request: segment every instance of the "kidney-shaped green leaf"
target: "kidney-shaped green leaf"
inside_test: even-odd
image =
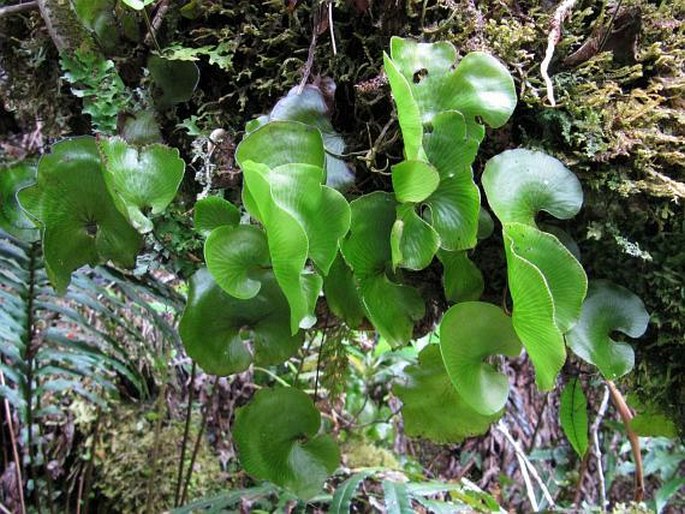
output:
[[[502,354],[512,357],[517,356],[521,350],[521,344],[513,328],[511,319],[498,306],[481,302],[464,302],[453,306],[445,314],[440,326],[440,347],[446,370],[453,384],[462,397],[471,407],[482,415],[489,416],[498,412],[506,405],[509,389],[509,384],[506,376],[484,361],[493,355]]]
[[[185,164],[179,155],[179,151],[161,144],[154,144],[138,149],[119,137],[99,139],[98,145],[104,164],[106,184],[120,211],[140,233],[150,232],[153,227],[152,221],[146,215],[148,210],[153,215],[163,212],[175,196],[184,174]]]
[[[523,149],[515,149],[506,151],[490,159],[486,165],[482,178],[482,183],[490,205],[492,209],[502,223],[517,222],[535,226],[535,217],[539,211],[545,211],[560,219],[569,219],[579,211],[583,202],[583,195],[580,183],[576,176],[558,160],[542,152]]]
[[[297,121],[271,121],[251,132],[241,141],[236,150],[236,160],[241,167],[245,161],[252,161],[264,164],[272,169],[285,164],[300,163],[316,166],[323,169],[325,162],[324,146],[321,133],[317,128]]]
[[[649,315],[639,297],[627,289],[623,287],[605,280],[591,281],[578,323],[567,335],[567,343],[573,352],[584,360],[597,366],[606,379],[613,380],[626,374],[634,367],[634,351],[628,343],[613,340],[610,336],[613,331],[621,332],[633,338],[638,338],[646,331],[649,321]]]
[[[267,480],[290,490],[306,501],[321,491],[324,482],[339,465],[340,453],[335,441],[328,435],[319,434],[321,426],[321,417],[310,398],[302,391],[292,388],[260,389],[248,405],[237,410],[233,432],[241,462],[247,472],[256,477]]]
[[[426,268],[431,262],[439,246],[440,240],[438,235],[432,227],[416,213],[413,204],[402,204],[397,207],[397,219],[393,226],[391,234],[392,261],[394,270],[399,266],[409,269],[418,270]]]
[[[24,241],[31,242],[36,241],[40,236],[39,232],[34,221],[29,218],[17,201],[17,194],[19,190],[34,184],[36,180],[36,165],[22,162],[7,168],[0,168],[0,228],[15,237]]]
[[[341,254],[338,254],[324,280],[323,290],[326,298],[326,303],[333,314],[345,321],[348,326],[352,328],[357,328],[364,319],[366,315],[357,285],[353,275],[352,271],[345,261]]]
[[[406,383],[396,385],[393,389],[402,402],[402,415],[406,434],[410,436],[426,438],[439,443],[449,443],[460,442],[466,438],[486,433],[490,424],[501,417],[502,411],[487,417],[481,414],[470,406],[455,388],[446,371],[438,345],[430,344],[419,355],[419,363],[405,368],[407,379]]]
[[[302,344],[303,335],[299,332],[291,336],[288,304],[272,274],[266,272],[261,278],[261,287],[257,295],[247,300],[240,300],[225,293],[217,284],[208,270],[203,267],[191,277],[188,301],[179,325],[179,332],[187,352],[206,372],[223,376],[245,370],[251,362],[261,366],[281,363],[293,355]]]
[[[157,55],[150,55],[147,65],[152,78],[161,91],[161,95],[158,100],[162,107],[167,107],[171,105],[189,101],[199,82],[200,75],[198,66],[192,61],[168,59]]]
[[[344,154],[346,146],[343,137],[334,129],[330,119],[330,113],[322,92],[318,87],[310,84],[304,87],[301,91],[299,86],[292,88],[285,97],[277,102],[269,116],[269,120],[285,120],[298,121],[317,128],[321,131],[326,152],[325,160],[326,180],[326,185],[335,189],[342,190],[350,186],[354,181],[354,176],[346,162],[338,156]]]
[[[235,226],[220,226],[212,231],[205,242],[204,252],[207,266],[217,283],[225,292],[239,299],[248,299],[257,295],[261,286],[260,278],[270,266],[268,246],[265,234],[258,227],[243,225]]]
[[[62,141],[52,146],[52,152],[39,161],[36,184],[19,192],[18,198],[23,208],[32,216],[41,222],[43,229],[43,248],[48,274],[51,282],[58,292],[66,291],[72,272],[85,264],[95,265],[111,260],[125,267],[132,267],[141,244],[141,237],[117,209],[108,191],[103,176],[104,172],[95,138],[81,137]]]
[[[362,301],[367,311],[368,317],[382,336],[394,346],[406,343],[412,336],[414,322],[422,318],[425,312],[423,301],[416,288],[394,283],[386,275],[392,259],[391,234],[395,219],[396,202],[392,195],[382,192],[375,192],[354,200],[351,204],[352,219],[349,233],[341,245],[343,256],[352,269],[361,292]]]
[[[440,181],[440,177],[437,170],[430,164],[426,162],[405,160],[392,167],[392,181],[393,187],[397,200],[402,203],[411,202],[421,202],[430,196],[436,189]]]
[[[207,237],[211,231],[220,226],[234,226],[238,224],[240,220],[240,214],[237,208],[230,202],[218,196],[209,196],[196,202],[194,209],[194,224],[196,231]]]
[[[478,139],[482,138],[482,129],[478,129],[481,120],[493,127],[500,127],[509,119],[516,105],[516,93],[513,79],[505,67],[493,56],[480,52],[474,52],[467,55],[455,66],[457,54],[453,46],[449,42],[421,43],[408,39],[393,37],[391,41],[391,59],[409,86],[413,97],[418,105],[423,123],[430,123],[436,114],[444,111],[453,110],[459,111],[465,116],[473,134],[479,134]],[[395,93],[394,83],[390,81]]]

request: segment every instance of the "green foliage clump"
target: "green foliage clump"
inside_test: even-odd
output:
[[[130,93],[125,86],[118,73],[113,61],[107,60],[95,53],[78,50],[71,54],[62,54],[61,63],[64,73],[63,78],[72,85],[71,91],[76,97],[83,98],[84,103],[83,112],[90,115],[94,131],[98,133],[109,134],[115,133],[117,128],[117,117],[120,112],[125,111],[131,100]]]
[[[155,426],[158,421],[143,408],[121,404],[103,416],[96,445],[94,466],[95,478],[94,483],[98,493],[102,495],[109,508],[115,511],[142,512],[147,505],[148,495],[152,493],[151,512],[163,512],[173,506],[181,441],[183,440],[184,425],[182,421],[164,421],[157,440],[155,436]],[[188,498],[191,499],[219,492],[225,485],[225,478],[222,474],[218,460],[204,438],[195,461],[193,474],[188,488]],[[191,425],[189,441],[195,441],[199,427]],[[185,470],[190,462],[191,452],[186,453]],[[158,455],[155,463],[151,457],[156,450]]]

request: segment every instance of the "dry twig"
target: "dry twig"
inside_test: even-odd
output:
[[[6,16],[20,13],[32,10],[38,9],[38,2],[34,0],[35,1],[31,1],[8,6],[0,7],[0,18]]]
[[[618,411],[624,425],[632,450],[635,466],[635,484],[634,501],[641,502],[644,496],[644,474],[639,439],[637,435],[630,426],[630,421],[634,417],[621,393],[612,381],[606,380],[611,395],[612,401]]]
[[[552,81],[548,73],[548,69],[552,59],[556,45],[561,38],[561,27],[564,20],[570,13],[577,0],[564,0],[556,9],[552,20],[551,29],[548,38],[548,43],[545,55],[540,67],[541,74],[546,84],[547,94],[551,106],[556,106]]]

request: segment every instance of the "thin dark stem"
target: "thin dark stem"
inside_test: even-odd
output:
[[[193,471],[195,461],[197,457],[210,409],[214,402],[214,400],[218,390],[218,382],[219,378],[217,375],[213,382],[213,389],[203,412],[201,423],[194,446],[185,481],[181,497],[180,504],[184,504],[186,500],[187,494]]]
[[[155,32],[156,32],[152,25],[146,8],[143,8],[142,12],[145,23],[152,41],[156,50],[160,53],[162,52],[161,48],[157,40]]]
[[[179,504],[183,480],[183,468],[189,435],[192,410],[192,405],[194,398],[194,384],[196,373],[196,364],[194,360],[192,363],[189,387],[188,396],[188,400],[186,412],[184,431],[178,468],[177,479],[174,501],[174,506],[178,508]]]

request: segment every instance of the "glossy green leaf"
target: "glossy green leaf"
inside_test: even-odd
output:
[[[233,432],[241,462],[247,472],[256,477],[273,482],[290,490],[306,501],[320,492],[326,479],[340,464],[340,451],[331,436],[319,434],[322,419],[310,398],[302,391],[290,388],[260,390],[248,405],[237,410]]]
[[[483,416],[471,407],[455,389],[446,371],[438,345],[432,344],[423,349],[419,355],[419,364],[406,367],[407,383],[396,385],[393,390],[403,403],[402,414],[406,434],[412,437],[426,438],[438,443],[449,443],[460,442],[466,438],[485,433],[491,424],[502,416],[502,412],[489,416]]]
[[[454,110],[461,112],[466,118],[469,125],[477,125],[480,118],[494,128],[502,126],[509,119],[516,105],[516,93],[512,77],[507,70],[496,58],[481,52],[475,52],[468,54],[455,66],[457,56],[455,48],[449,42],[427,43],[419,43],[412,40],[393,37],[391,41],[391,59],[407,83],[418,106],[424,124],[432,122],[435,115],[443,111]],[[395,94],[394,83],[390,82]]]
[[[393,188],[397,200],[402,203],[413,202],[415,203],[423,201],[431,195],[436,189],[440,181],[440,176],[435,168],[427,162],[414,160],[405,160],[392,167],[392,180]]]
[[[152,230],[153,224],[146,214],[156,215],[164,211],[175,196],[184,174],[185,164],[179,155],[179,151],[161,144],[155,144],[138,149],[119,137],[98,139],[98,148],[104,163],[104,174],[105,182],[121,213],[126,216],[134,227],[141,233],[146,233]]]
[[[416,213],[413,205],[406,204],[397,206],[397,218],[392,228],[391,235],[391,246],[393,270],[400,266],[408,269],[419,270],[426,268],[431,262],[439,246],[440,240],[437,232]]]
[[[330,267],[337,254],[340,240],[348,231],[350,222],[350,207],[339,192],[322,185],[323,171],[320,167],[302,163],[284,164],[272,169],[265,165],[248,161],[242,163],[246,188],[254,200],[266,230],[274,272],[290,303],[292,314],[292,330],[296,331],[299,327],[306,328],[314,322],[313,312],[317,291],[308,291],[314,295],[306,296],[301,277],[309,257],[323,275],[327,274]]]
[[[240,221],[240,214],[237,208],[230,202],[218,196],[209,196],[196,202],[194,209],[194,222],[195,230],[204,236],[208,236],[210,232],[216,228],[223,226],[236,226]]]
[[[575,354],[584,360],[598,367],[603,376],[609,380],[613,380],[626,374],[634,367],[634,351],[628,343],[613,340],[610,336],[615,331],[621,332],[632,338],[638,338],[646,331],[649,321],[649,316],[640,298],[625,288],[604,280],[591,281],[578,323],[567,335],[567,344]]]
[[[415,288],[391,282],[386,275],[382,274],[366,278],[360,280],[360,288],[364,305],[367,311],[369,319],[378,331],[388,342],[391,346],[396,347],[403,345],[413,337],[414,324],[425,316],[425,307],[423,299]]]
[[[365,312],[357,286],[352,271],[346,263],[340,253],[334,261],[327,276],[325,277],[323,289],[328,307],[334,315],[341,319],[351,328],[356,328],[361,324],[365,317]]]
[[[469,405],[481,415],[489,416],[495,414],[504,408],[508,397],[509,385],[506,375],[495,370],[486,360],[494,355],[503,354],[510,357],[515,357],[521,352],[521,344],[513,328],[512,321],[499,307],[488,303],[478,302],[464,302],[451,307],[445,314],[440,326],[440,349],[447,373],[459,394]]]
[[[288,304],[272,274],[266,273],[261,278],[261,287],[257,295],[247,300],[241,300],[227,294],[217,285],[209,271],[203,268],[194,274],[190,281],[188,301],[179,325],[179,331],[187,353],[208,373],[224,376],[245,370],[252,362],[260,366],[277,364],[283,362],[297,352],[303,341],[302,333],[291,334]]]
[[[493,56],[482,52],[473,52],[466,55],[459,63],[454,72],[439,93],[448,99],[452,108],[461,112],[468,119],[475,120],[480,118],[491,127],[496,128],[503,126],[511,116],[516,106],[517,101],[514,81],[505,66]]]
[[[473,248],[477,243],[478,216],[480,205],[480,193],[470,175],[462,174],[442,179],[437,189],[425,202],[429,210],[429,216],[431,224],[440,237],[440,245],[443,249],[453,251]]]
[[[469,137],[466,121],[463,114],[457,111],[445,111],[435,115],[431,124],[431,129],[423,135],[423,144],[427,157],[431,163],[438,171],[441,178],[445,178],[465,174],[472,178],[471,166],[475,159],[479,145],[479,141]]]
[[[41,236],[33,220],[29,218],[19,204],[17,197],[18,191],[34,184],[36,180],[36,166],[25,162],[21,162],[13,166],[0,169],[0,228],[11,235],[23,241],[31,242],[36,240]]]
[[[224,225],[213,230],[207,238],[204,249],[205,259],[209,270],[219,287],[232,296],[244,300],[252,298],[259,292],[261,285],[261,278],[266,270],[270,268],[269,250],[265,234],[258,227],[243,225]]]
[[[109,260],[126,267],[134,266],[136,255],[141,245],[141,237],[117,209],[108,191],[103,177],[104,173],[95,138],[82,137],[62,141],[54,145],[51,153],[44,156],[39,163],[36,184],[19,192],[18,198],[23,208],[40,221],[43,227],[43,250],[50,281],[58,292],[65,293],[73,271],[86,264],[95,265]]]
[[[277,102],[269,116],[269,120],[288,120],[301,122],[316,128],[321,132],[326,153],[324,168],[326,172],[326,185],[339,190],[344,190],[354,182],[354,175],[345,161],[337,156],[344,154],[346,147],[343,137],[334,129],[330,120],[330,113],[323,94],[319,88],[311,84],[305,86],[300,93],[298,86],[290,90],[286,96]]]
[[[392,258],[390,239],[391,231],[396,218],[396,209],[397,203],[392,195],[384,192],[374,192],[363,196],[351,202],[351,219],[350,232],[341,245],[343,255],[357,277],[361,278],[384,273]]]
[[[425,312],[423,301],[415,288],[393,283],[386,275],[392,260],[391,233],[395,218],[396,202],[392,195],[382,192],[375,192],[358,198],[351,203],[352,217],[350,232],[340,246],[346,261],[350,266],[359,284],[362,300],[370,320],[380,333],[384,337],[394,346],[406,343],[412,336],[414,322],[422,318]]]
[[[517,222],[535,226],[535,218],[539,211],[545,211],[560,219],[570,219],[580,210],[583,200],[583,195],[580,183],[576,176],[558,160],[542,152],[520,149],[503,152],[489,160],[482,177],[483,186],[491,208],[502,223]]]
[[[325,155],[323,139],[320,131],[314,127],[295,121],[271,121],[250,132],[241,142],[236,149],[236,159],[241,166],[243,162],[250,161],[261,163],[272,169],[286,164],[297,163],[307,164],[321,168],[325,165]]]
[[[425,156],[422,146],[423,128],[420,109],[416,101],[413,97],[409,83],[386,53],[384,53],[383,58],[386,75],[391,86],[393,98],[397,106],[397,114],[399,123],[403,138],[405,158],[409,160],[414,160],[422,158]]]
[[[545,284],[551,293],[554,303],[554,321],[562,333],[566,333],[577,321],[581,312],[582,303],[587,291],[587,278],[584,270],[575,258],[561,242],[554,236],[527,225],[516,223],[510,223],[504,226],[505,239],[513,241],[513,245],[509,246],[507,256],[516,259],[521,259],[533,266],[544,276]]]
[[[443,286],[446,298],[449,302],[456,303],[467,301],[475,301],[479,299],[483,293],[484,287],[484,282],[482,274],[475,264],[470,260],[466,251],[448,252],[444,250],[438,250],[437,255],[443,267]]]
[[[192,96],[199,82],[200,75],[198,66],[193,61],[179,60],[173,60],[155,55],[151,55],[148,59],[147,66],[150,72],[152,78],[161,91],[161,95],[159,99],[161,106],[165,107],[188,101]]]
[[[292,214],[274,201],[272,197],[268,176],[270,170],[265,166],[249,161],[242,164],[246,189],[250,191],[257,205],[267,233],[268,245],[275,276],[289,303],[291,315],[291,332],[295,333],[301,328],[308,328],[314,324],[314,305],[310,303],[302,276],[305,269],[309,247],[309,242],[304,228]]]
[[[546,390],[553,388],[555,378],[565,361],[566,355],[563,335],[578,317],[587,286],[587,280],[583,269],[566,248],[553,236],[530,226],[511,222],[505,226],[504,235],[509,287],[514,305],[512,318],[514,326],[534,365],[536,373],[536,382],[541,389]]]
[[[582,458],[588,450],[588,427],[587,402],[580,382],[577,378],[573,378],[565,387],[561,395],[560,406],[560,423],[565,434],[577,454]]]

